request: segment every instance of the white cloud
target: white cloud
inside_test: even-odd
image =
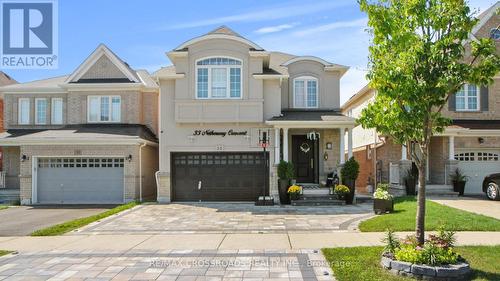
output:
[[[343,21],[335,22],[323,25],[316,26],[312,28],[305,29],[298,31],[294,32],[293,35],[301,37],[303,36],[331,31],[336,29],[352,27],[366,27],[367,25],[368,19],[366,18],[360,18],[362,19],[358,19],[350,21]]]
[[[288,29],[292,28],[298,25],[297,23],[293,23],[291,24],[284,24],[273,26],[263,27],[256,30],[255,33],[262,34],[273,33],[282,31]]]
[[[306,4],[294,5],[287,4],[283,6],[267,8],[257,11],[238,14],[196,21],[192,21],[184,23],[171,25],[161,28],[167,30],[189,28],[205,26],[238,22],[250,22],[274,20],[315,13],[351,4],[351,1],[343,1],[338,0],[334,1],[328,1],[311,4],[310,3]]]

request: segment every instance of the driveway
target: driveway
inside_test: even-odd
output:
[[[306,207],[302,206],[257,206],[247,203],[196,203],[184,204],[176,203],[167,205],[147,204],[136,207],[131,210],[106,219],[96,224],[88,226],[73,234],[161,234],[184,233],[260,233],[317,232],[334,231],[351,229],[358,221],[372,216],[372,204],[362,204],[343,206]]]
[[[36,230],[78,218],[90,216],[104,211],[115,206],[16,206],[6,209],[0,210],[0,236],[9,236],[28,235]]]
[[[483,215],[495,218],[500,220],[500,201],[495,201],[489,200],[485,198],[461,197],[449,197],[444,198],[440,198],[432,199],[432,201],[451,207],[474,213]]]

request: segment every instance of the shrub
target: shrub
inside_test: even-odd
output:
[[[347,160],[341,170],[341,172],[342,182],[345,183],[349,181],[351,182],[356,180],[359,174],[359,165],[356,160],[352,156],[348,161]]]
[[[377,185],[377,189],[381,189],[387,191],[389,191],[390,185],[387,183],[380,183]]]
[[[278,165],[278,177],[283,180],[289,180],[293,178],[294,176],[294,168],[292,163],[287,161],[281,160],[279,164]]]

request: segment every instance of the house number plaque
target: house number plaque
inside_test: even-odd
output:
[[[246,131],[236,131],[232,129],[225,131],[216,131],[211,129],[207,129],[205,130],[194,130],[193,135],[194,136],[219,136],[223,137],[228,136],[245,136],[249,133]]]

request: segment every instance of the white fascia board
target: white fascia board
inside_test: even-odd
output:
[[[270,74],[252,74],[253,78],[262,80],[267,79],[284,79],[289,78],[289,75],[281,74],[282,75]]]
[[[447,128],[443,133],[435,134],[435,136],[454,136],[461,137],[459,136],[466,137],[475,137],[496,136],[500,136],[500,130],[489,129],[478,129],[458,128]]]
[[[110,91],[115,90],[139,90],[147,88],[143,83],[91,83],[87,84],[75,83],[73,84],[64,84],[58,85],[62,88],[68,89],[69,91],[73,90],[84,91],[93,91],[106,90]]]
[[[24,140],[20,140],[16,138],[10,139],[0,139],[0,146],[9,146],[32,145],[134,145],[147,144],[151,146],[158,146],[158,143],[146,140],[140,138],[132,139],[100,139],[86,140],[78,139],[80,140],[70,139],[42,139]]]
[[[183,73],[175,73],[177,74],[165,75],[156,75],[152,77],[156,77],[158,79],[180,79],[185,78],[185,74]]]
[[[0,93],[5,94],[46,94],[55,93],[53,94],[67,93],[66,89],[60,88],[19,88],[15,89],[9,89],[5,91],[0,91]]]
[[[352,121],[266,121],[265,123],[272,126],[282,128],[354,128],[356,125],[356,123]]]

